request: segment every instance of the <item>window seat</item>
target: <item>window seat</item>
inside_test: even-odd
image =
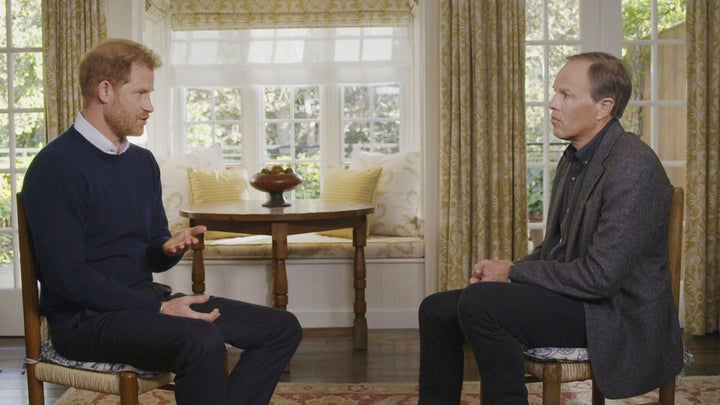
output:
[[[251,235],[228,238],[205,240],[205,247],[203,254],[205,260],[252,259],[270,259],[272,255],[272,241],[270,235]],[[354,254],[354,248],[350,239],[326,236],[315,233],[288,235],[288,259],[332,259],[343,258],[352,259]],[[369,235],[364,250],[365,259],[392,258],[424,258],[424,239],[419,236],[397,236]],[[192,250],[185,254],[185,259],[192,259]]]

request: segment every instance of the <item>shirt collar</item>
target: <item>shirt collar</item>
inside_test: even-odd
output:
[[[107,154],[118,155],[124,153],[130,147],[128,140],[124,139],[121,143],[119,148],[112,142],[103,135],[87,121],[81,113],[78,114],[74,124],[75,129],[87,140],[97,148]]]
[[[612,118],[591,141],[578,151],[572,144],[568,144],[564,154],[567,159],[577,158],[584,166],[589,163],[598,147],[604,135],[610,126],[616,119]]]

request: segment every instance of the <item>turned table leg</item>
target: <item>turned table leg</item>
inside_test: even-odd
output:
[[[354,284],[354,312],[355,314],[353,326],[353,348],[356,350],[366,350],[368,341],[368,330],[366,316],[366,303],[365,299],[366,279],[366,267],[364,253],[364,247],[366,243],[367,216],[363,216],[362,224],[353,228],[353,239],[354,253],[353,270]]]
[[[191,248],[193,252],[191,277],[192,283],[192,290],[194,294],[204,294],[205,290],[205,279],[204,258],[203,254],[204,246],[204,234],[197,235],[198,241],[195,245],[194,243]]]
[[[272,232],[272,264],[274,272],[273,293],[273,299],[274,307],[286,310],[288,302],[288,286],[286,266],[286,260],[288,256],[287,237],[288,228],[287,223],[272,223],[271,234]]]

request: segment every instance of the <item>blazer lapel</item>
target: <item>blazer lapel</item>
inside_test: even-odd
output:
[[[569,171],[569,164],[563,156],[558,164],[554,183],[552,188],[552,192],[549,212],[548,213],[548,219],[546,225],[546,231],[544,239],[549,240],[549,236],[561,232],[559,230],[562,205],[563,192],[567,179]],[[543,242],[543,256],[548,253],[547,249],[550,248]]]
[[[584,213],[585,205],[589,198],[595,186],[604,173],[605,168],[604,164],[607,157],[619,135],[624,132],[618,121],[614,122],[605,134],[600,144],[587,168],[587,172],[585,176],[581,190],[579,191],[577,203],[570,225],[568,233],[568,244],[566,254],[571,255],[575,248],[575,244]]]

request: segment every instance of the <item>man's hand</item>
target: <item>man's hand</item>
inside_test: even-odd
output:
[[[204,320],[211,323],[219,317],[221,312],[216,308],[209,313],[197,312],[189,307],[193,304],[198,304],[207,302],[211,296],[205,295],[189,295],[177,297],[165,302],[164,305],[163,314],[181,317]]]
[[[491,281],[500,282],[509,282],[509,273],[512,262],[508,260],[500,260],[496,257],[491,260],[482,260],[477,264],[476,264],[469,281],[472,284],[482,281],[483,282]]]
[[[184,229],[175,234],[163,244],[162,249],[163,253],[168,256],[175,256],[184,253],[191,248],[191,245],[198,242],[197,235],[203,234],[206,230],[206,226],[195,226],[195,227]]]

